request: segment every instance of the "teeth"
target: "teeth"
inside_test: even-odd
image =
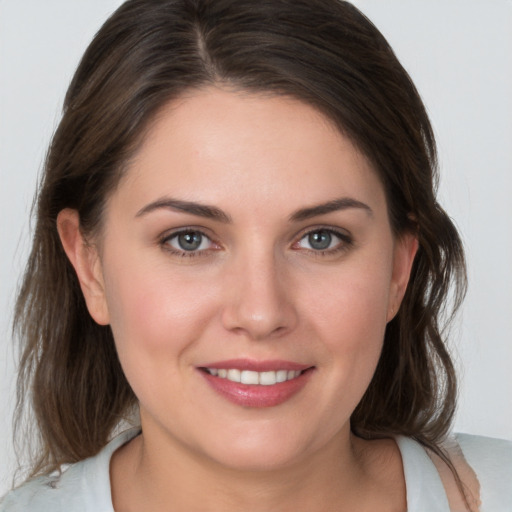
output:
[[[227,372],[227,379],[234,382],[241,382],[241,371],[237,369],[229,369]]]
[[[288,372],[285,370],[280,370],[276,372],[276,380],[278,383],[283,382],[287,380],[287,376]]]
[[[241,375],[240,382],[244,384],[259,384],[259,376],[258,372],[245,370],[241,372]]]
[[[212,375],[229,380],[233,382],[251,385],[272,385],[296,378],[301,375],[302,371],[284,370],[260,372],[245,370],[241,371],[237,369],[225,369],[207,368],[206,370]]]
[[[277,379],[275,371],[267,371],[269,372],[264,372],[260,373],[259,380],[260,385],[271,385],[275,384]]]

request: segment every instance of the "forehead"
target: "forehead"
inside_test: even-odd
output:
[[[329,119],[307,104],[289,97],[229,91],[212,87],[192,92],[166,105],[156,117],[139,150],[131,162],[121,187],[129,196],[134,208],[166,194],[183,199],[223,204],[245,205],[258,203],[260,208],[276,207],[275,201],[280,197],[291,205],[299,206],[349,194],[383,199],[383,190],[377,175],[368,161]]]

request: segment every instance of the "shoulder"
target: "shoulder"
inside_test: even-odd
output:
[[[512,476],[512,441],[508,440],[487,437],[460,433],[457,433],[455,437],[463,452],[465,457],[470,465],[484,468],[490,471],[508,471],[509,476]]]
[[[15,512],[28,511],[32,512],[55,511],[63,511],[62,505],[67,502],[66,510],[73,511],[72,504],[80,499],[80,479],[78,476],[82,463],[77,463],[60,475],[41,476],[28,481],[19,487],[11,491],[0,500],[0,512]]]
[[[113,512],[110,482],[110,463],[111,457],[115,450],[135,437],[140,432],[140,428],[132,428],[120,434],[108,443],[97,455],[71,465],[64,471],[58,474],[39,477],[29,481],[9,493],[0,500],[0,512],[72,512],[76,511],[85,512]]]
[[[512,502],[512,441],[466,434],[456,434],[456,440],[468,465],[472,468],[480,484],[480,495],[484,510],[498,511],[505,510]]]
[[[465,434],[455,434],[449,436],[442,445],[443,450],[448,454],[464,486],[466,497],[475,509],[484,512],[510,512],[512,500],[512,442],[503,440]],[[457,511],[468,510],[453,474],[441,458],[412,439],[405,437],[397,437],[397,442],[401,450],[406,481],[408,502],[411,510],[448,510]]]
[[[137,435],[141,431],[137,427],[126,431],[116,437],[105,446],[97,455],[71,465],[59,474],[37,477],[16,488],[0,499],[0,512],[106,512],[113,512],[110,482],[110,460],[114,451]]]

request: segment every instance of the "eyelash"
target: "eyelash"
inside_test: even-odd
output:
[[[302,233],[296,242],[292,246],[292,248],[298,244],[307,237],[315,233],[324,232],[337,237],[340,241],[335,247],[322,250],[307,249],[307,248],[302,249],[317,257],[333,256],[349,250],[354,244],[353,238],[345,232],[340,231],[331,227],[326,227],[318,226]],[[191,250],[189,251],[176,249],[169,244],[170,241],[184,234],[197,234],[209,240],[210,244],[221,246],[200,229],[190,227],[182,229],[163,236],[159,239],[159,245],[165,250],[176,256],[183,258],[203,257],[208,255],[213,251],[219,250],[216,248],[210,248],[199,250]]]
[[[159,245],[166,251],[172,254],[172,255],[184,258],[190,258],[203,256],[207,256],[212,251],[219,250],[215,248],[210,248],[199,250],[193,250],[189,251],[177,249],[171,246],[169,242],[181,235],[190,234],[198,234],[202,237],[207,239],[211,244],[218,245],[211,237],[204,233],[201,229],[191,227],[178,230],[166,235],[162,236],[159,241]]]
[[[331,227],[318,226],[307,230],[301,234],[297,242],[293,244],[294,246],[298,244],[307,237],[315,233],[324,232],[334,236],[340,240],[333,248],[329,248],[324,250],[304,249],[314,256],[317,257],[323,257],[334,256],[346,252],[354,245],[354,241],[351,235],[344,231],[338,230]]]

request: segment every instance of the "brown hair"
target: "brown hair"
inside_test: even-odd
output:
[[[420,243],[408,289],[398,315],[387,326],[382,355],[372,382],[351,418],[353,432],[368,439],[402,434],[414,438],[449,461],[439,446],[450,426],[455,407],[456,382],[454,369],[443,339],[440,322],[451,286],[455,285],[452,306],[458,307],[465,289],[465,267],[461,242],[452,222],[436,201],[437,163],[434,137],[424,106],[412,82],[382,35],[366,17],[348,2],[334,0],[128,0],[105,23],[85,53],[66,94],[62,119],[49,149],[38,198],[33,246],[16,307],[15,328],[23,346],[18,385],[18,420],[30,396],[40,440],[31,474],[46,472],[97,453],[105,445],[117,425],[137,404],[119,363],[110,327],[97,325],[89,315],[74,272],[63,251],[56,228],[56,216],[64,207],[78,210],[82,230],[87,236],[100,230],[104,203],[122,176],[124,166],[136,150],[155,115],[163,106],[189,89],[212,84],[224,84],[242,90],[292,96],[311,105],[330,118],[370,160],[384,184],[392,227],[397,236],[409,229],[416,232]]]

